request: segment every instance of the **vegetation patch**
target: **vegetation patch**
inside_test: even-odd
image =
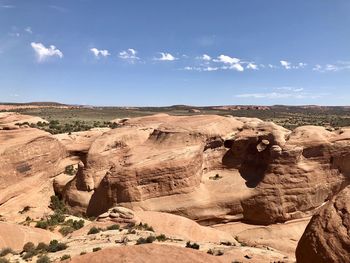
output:
[[[196,243],[192,243],[189,241],[187,242],[185,247],[188,248],[199,250],[200,246],[200,245]]]

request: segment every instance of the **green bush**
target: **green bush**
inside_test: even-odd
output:
[[[49,228],[48,227],[48,222],[46,221],[40,220],[42,221],[38,221],[35,226],[35,227],[45,229]]]
[[[64,202],[61,200],[60,200],[58,196],[53,195],[53,196],[50,197],[50,203],[49,207],[56,212],[56,211],[60,211],[61,213],[65,213],[67,212],[67,208],[65,206]]]
[[[24,253],[22,257],[24,260],[29,259],[36,255],[38,253],[34,250],[30,251],[27,251],[29,252]]]
[[[28,252],[36,250],[35,249],[35,247],[34,243],[30,242],[26,242],[28,243],[24,244],[23,249],[24,252]]]
[[[118,224],[114,224],[109,226],[105,229],[110,230],[119,230],[120,226]]]
[[[67,254],[63,255],[60,259],[60,261],[65,261],[63,260],[71,259],[71,256]]]
[[[95,247],[94,249],[93,247],[93,252],[97,252],[97,251],[101,250],[101,247]]]
[[[143,224],[144,223],[140,222],[139,225],[135,226],[136,229],[149,231],[154,232],[154,231],[153,227],[148,225],[147,223]]]
[[[156,239],[157,238],[153,236],[149,236],[146,238],[141,237],[137,240],[136,245],[137,245],[149,243],[153,243]]]
[[[23,214],[29,211],[31,208],[30,206],[26,206],[20,211],[18,212],[21,214]]]
[[[200,245],[196,243],[191,244],[191,243],[189,240],[186,244],[186,248],[190,248],[198,250],[200,247]]]
[[[92,234],[96,234],[100,232],[102,230],[99,228],[95,227],[91,227],[88,233],[87,232],[88,235]]]
[[[47,252],[49,248],[50,247],[46,244],[42,242],[41,242],[37,245],[36,250],[36,251],[41,252]]]
[[[8,248],[3,248],[0,252],[0,257],[3,257],[9,254],[15,254],[15,253],[11,248],[7,247]]]
[[[36,263],[51,263],[51,262],[50,258],[46,255],[43,255],[37,259]]]
[[[73,230],[76,230],[81,229],[84,225],[85,221],[84,223],[84,220],[80,219],[82,220],[78,220],[68,219],[68,220],[64,222],[64,224],[73,228],[75,229]]]
[[[59,242],[56,240],[51,240],[48,249],[49,252],[55,252],[65,250],[67,247],[68,246],[64,243]]]
[[[73,176],[75,175],[76,171],[73,165],[68,165],[70,166],[65,167],[65,174],[67,174]]]
[[[59,232],[64,236],[66,236],[71,233],[74,232],[75,229],[73,227],[69,226],[64,226],[60,228]]]
[[[162,242],[163,242],[167,240],[167,237],[163,234],[156,236],[157,241]]]

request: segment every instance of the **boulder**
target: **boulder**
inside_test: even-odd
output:
[[[296,252],[297,263],[327,263],[337,262],[342,263],[349,262],[350,248],[350,186],[348,186],[334,197],[317,212],[312,218],[298,244]]]

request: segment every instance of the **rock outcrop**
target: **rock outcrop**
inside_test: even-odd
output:
[[[172,246],[152,244],[147,245],[119,247],[117,248],[108,248],[94,253],[73,258],[70,262],[75,263],[96,263],[101,262],[102,257],[105,263],[131,262],[135,263],[148,262],[159,263],[163,262],[176,263],[180,262],[197,263],[205,262],[210,263],[230,262],[228,260],[224,260],[219,257],[212,256],[202,252],[191,249]]]
[[[21,252],[24,244],[28,242],[32,242],[35,244],[42,242],[47,243],[54,239],[56,239],[60,236],[45,230],[36,228],[9,223],[4,222],[0,222],[0,250],[3,248],[11,248],[17,252]]]
[[[188,217],[204,224],[210,224],[243,219],[256,224],[268,224],[306,217],[310,215],[321,205],[349,183],[350,168],[349,164],[350,130],[346,129],[331,132],[321,127],[307,126],[297,128],[293,132],[272,123],[250,118],[237,118],[212,115],[182,116],[171,116],[164,114],[128,119],[119,123],[119,128],[107,131],[93,141],[75,179],[67,184],[62,194],[73,211],[90,215],[99,215],[117,204],[137,210],[149,210],[173,213]]]
[[[12,130],[0,130],[0,214],[6,217],[19,216],[18,212],[26,206],[32,207],[34,211],[39,207],[47,206],[43,200],[49,201],[51,191],[53,195],[52,184],[48,181],[65,169],[62,166],[61,162],[67,155],[65,148],[55,139],[49,134],[38,129],[26,128]]]
[[[350,250],[350,185],[339,193],[320,209],[320,211],[313,216],[298,244],[296,252],[297,263],[327,263],[337,262],[342,263],[349,262]]]

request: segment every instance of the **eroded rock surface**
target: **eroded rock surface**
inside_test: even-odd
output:
[[[346,129],[330,132],[321,127],[308,126],[296,128],[293,132],[272,123],[250,118],[236,118],[211,115],[183,116],[171,116],[164,114],[128,119],[119,122],[120,128],[107,131],[93,141],[88,151],[86,159],[79,169],[77,176],[65,188],[63,195],[73,211],[93,215],[99,215],[115,205],[121,205],[137,210],[150,210],[174,213],[188,217],[204,224],[209,224],[243,219],[252,223],[267,224],[286,221],[309,216],[324,202],[349,183],[350,137],[350,130]]]
[[[47,207],[49,201],[50,193],[53,195],[51,179],[65,169],[61,166],[61,162],[67,155],[65,148],[55,139],[49,134],[38,129],[26,128],[12,130],[0,130],[0,212],[3,216],[7,215],[11,218],[13,216],[20,216],[18,212],[26,206],[30,206],[34,210],[39,207],[43,208],[43,206]]]
[[[296,252],[297,262],[304,263],[302,262],[314,263],[349,262],[350,250],[350,186],[348,186],[321,208],[319,212],[314,215],[311,220],[299,242]]]

